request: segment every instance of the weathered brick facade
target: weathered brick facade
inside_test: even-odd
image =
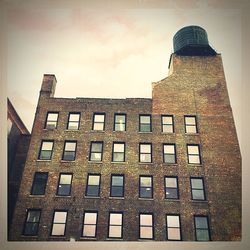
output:
[[[139,237],[139,213],[153,213],[154,240],[161,241],[166,240],[166,214],[180,214],[180,227],[182,241],[196,241],[194,215],[207,215],[210,240],[216,241],[241,239],[241,156],[228,95],[222,63],[220,55],[210,56],[181,56],[173,53],[170,60],[170,73],[168,77],[152,85],[152,99],[142,98],[113,99],[77,98],[54,98],[56,80],[54,75],[44,75],[43,81],[33,127],[31,141],[19,194],[11,236],[11,240],[38,240],[42,241],[57,240],[90,240],[82,236],[83,218],[84,211],[98,211],[97,230],[95,240],[109,240],[108,233],[109,211],[123,212],[122,241],[137,241]],[[26,211],[33,208],[42,210],[37,235],[33,236],[23,235],[23,229],[26,217]],[[68,211],[65,236],[51,236],[53,213],[55,209]],[[101,174],[100,193],[100,198],[86,197],[87,173]],[[124,190],[124,197],[118,198],[110,197],[110,183],[111,174],[124,174],[125,181]],[[30,195],[35,172],[48,172],[48,178],[45,195]],[[139,198],[139,175],[149,175],[153,177],[153,199],[148,199]],[[165,199],[164,176],[178,176],[179,189],[179,199]],[[202,201],[192,199],[190,184],[190,177],[203,177],[205,194],[206,198]],[[73,173],[70,196],[56,196],[60,173]],[[103,157],[100,163],[91,162],[89,158],[90,146],[91,141],[103,141]],[[72,140],[77,141],[76,157],[74,161],[62,161],[65,140]],[[176,163],[172,164],[163,163],[163,143],[171,143],[176,144]],[[51,160],[38,160],[39,153],[42,140],[54,140],[54,146]],[[125,142],[125,162],[112,162],[112,142]],[[152,163],[139,163],[139,143],[152,143]],[[189,164],[187,156],[187,144],[200,146],[201,164]],[[152,132],[139,132],[139,114],[152,114]],[[92,131],[93,113],[105,113],[106,117],[104,131]],[[163,133],[161,126],[161,115],[174,115],[174,133]],[[185,133],[184,115],[195,115],[197,120],[198,133]],[[114,131],[114,113],[124,113],[127,119],[126,131]],[[69,112],[81,112],[79,130],[67,130]],[[52,130],[45,129],[47,112],[59,112],[57,128]]]

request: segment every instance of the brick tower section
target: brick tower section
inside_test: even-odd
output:
[[[221,56],[180,56],[172,53],[170,61],[170,69],[168,77],[158,82],[153,83],[152,104],[152,112],[155,117],[163,113],[174,114],[175,120],[175,134],[170,134],[162,140],[172,141],[176,143],[177,153],[178,157],[177,166],[167,170],[178,176],[180,188],[180,195],[182,201],[179,205],[180,213],[184,215],[182,221],[182,228],[186,233],[186,240],[191,239],[193,230],[185,221],[190,221],[193,214],[210,215],[210,220],[211,234],[214,241],[225,240],[241,240],[241,160],[240,151],[226,84]],[[201,202],[195,202],[190,199],[190,189],[181,187],[188,187],[190,176],[204,177],[206,189],[207,201]],[[187,153],[186,144],[199,144],[201,151],[201,165],[198,166],[187,163]],[[198,134],[185,134],[183,115],[196,115],[198,126]]]

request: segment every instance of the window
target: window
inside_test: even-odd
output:
[[[57,112],[48,112],[47,115],[45,127],[45,129],[56,129],[57,127],[58,117],[59,113]]]
[[[90,161],[102,161],[103,146],[103,142],[91,142],[90,155]]]
[[[114,142],[113,145],[113,151],[112,158],[112,162],[124,162],[125,160],[125,143],[121,142]]]
[[[210,235],[209,230],[208,217],[206,216],[199,216],[195,215],[194,217],[195,223],[195,230],[196,240],[199,241],[210,241]]]
[[[167,235],[167,240],[181,240],[180,220],[180,216],[178,215],[166,215],[166,219]]]
[[[114,121],[114,131],[126,131],[126,114],[115,114]]]
[[[88,174],[88,178],[86,192],[86,196],[100,197],[99,196],[100,190],[100,174]]]
[[[65,141],[64,150],[62,160],[69,161],[73,161],[75,160],[76,152],[76,148],[77,142],[75,141]]]
[[[145,213],[140,213],[139,223],[140,231],[139,238],[142,239],[154,239],[153,221],[153,214]]]
[[[73,174],[68,174],[64,173],[66,174],[61,173],[59,179],[57,191],[57,195],[64,196],[69,196],[71,192],[72,175]]]
[[[54,236],[64,236],[65,234],[65,230],[67,218],[67,211],[63,211],[55,210],[54,213],[53,221],[52,226],[51,235]]]
[[[198,133],[197,125],[196,116],[184,116],[185,126],[185,133]]]
[[[51,160],[53,148],[54,141],[49,141],[43,140],[41,144],[39,156],[40,161],[41,160]]]
[[[151,176],[140,176],[139,179],[139,197],[142,198],[153,198],[153,177]]]
[[[142,132],[152,132],[151,119],[151,115],[140,115],[139,118],[139,131]]]
[[[204,183],[203,178],[197,178],[191,177],[190,179],[191,187],[192,199],[195,200],[205,200]]]
[[[44,195],[45,193],[46,186],[48,177],[48,173],[46,172],[36,172],[34,176],[34,180],[33,181],[31,194],[34,195]]]
[[[199,145],[187,145],[188,161],[189,164],[201,164],[200,151]]]
[[[152,162],[152,144],[146,143],[141,143],[140,142],[139,149],[140,154],[139,161],[144,163],[148,163]]]
[[[165,198],[168,199],[179,199],[178,185],[178,181],[177,177],[167,176],[165,178]]]
[[[69,130],[77,130],[79,129],[80,121],[80,113],[69,113],[67,128]]]
[[[28,209],[27,211],[26,218],[23,231],[23,235],[27,235],[34,236],[38,234],[39,223],[40,221],[41,210],[39,209]]]
[[[110,196],[113,197],[124,197],[124,175],[111,175],[111,183]]]
[[[94,130],[103,131],[105,128],[105,114],[97,113],[95,113],[93,119],[93,123],[92,130]]]
[[[98,213],[94,211],[85,211],[84,214],[83,225],[82,236],[85,237],[95,238],[96,237],[97,229],[97,221]]]
[[[161,116],[162,128],[162,132],[165,133],[174,133],[174,126],[173,115],[163,115]]]
[[[177,163],[176,162],[176,145],[174,144],[163,144],[163,157],[164,163],[173,164]]]
[[[119,212],[110,212],[109,215],[109,222],[108,237],[111,238],[122,238],[123,236],[122,228],[123,226],[123,213]]]

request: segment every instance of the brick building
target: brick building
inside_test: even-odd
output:
[[[149,240],[218,241],[241,240],[241,157],[220,54],[209,46],[205,30],[196,26],[189,26],[180,30],[174,37],[174,52],[170,57],[168,77],[152,84],[152,98],[101,99],[97,98],[54,98],[56,79],[54,75],[44,75],[34,122],[29,149],[18,199],[11,236],[11,240],[42,241],[95,240],[99,241],[112,240],[137,241]]]

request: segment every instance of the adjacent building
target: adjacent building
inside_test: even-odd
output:
[[[209,46],[206,31],[198,26],[189,26],[178,31],[174,38],[174,52],[170,57],[168,77],[152,84],[152,98],[103,99],[99,98],[55,98],[56,79],[55,75],[44,75],[33,126],[30,144],[19,193],[11,234],[11,240],[37,241],[84,241],[88,240],[99,241],[113,240],[134,241],[154,240],[159,241],[173,240],[194,241],[230,241],[241,240],[241,156],[224,74],[221,55]]]
[[[23,171],[25,163],[29,145],[30,138],[30,134],[28,130],[23,122],[9,99],[7,99],[7,118],[8,132],[7,130],[8,136],[8,171],[7,169],[8,177],[8,236],[9,238],[9,233],[13,217],[13,215],[20,185]]]

